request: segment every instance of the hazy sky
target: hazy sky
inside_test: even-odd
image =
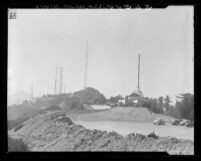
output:
[[[55,71],[56,65],[63,67],[63,79],[66,92],[71,92],[83,89],[84,79],[84,71],[86,47],[86,41],[88,41],[88,84],[103,93],[107,98],[113,95],[120,94],[124,96],[129,94],[135,90],[137,86],[137,70],[138,54],[141,54],[141,71],[140,86],[145,96],[156,97],[167,94],[172,95],[185,92],[193,92],[194,85],[193,72],[194,74],[193,59],[194,52],[193,27],[193,7],[187,6],[185,7],[169,7],[166,9],[151,9],[147,10],[143,9],[19,9],[15,10],[18,18],[9,20],[8,37],[8,94],[21,90],[30,92],[32,82],[33,83],[35,96],[41,93],[53,93],[54,89]]]

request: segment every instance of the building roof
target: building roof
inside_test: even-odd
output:
[[[136,92],[134,92],[130,94],[129,97],[139,97],[140,95],[140,93]]]

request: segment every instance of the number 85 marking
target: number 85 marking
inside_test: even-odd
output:
[[[10,12],[9,15],[9,19],[16,19],[16,12]]]

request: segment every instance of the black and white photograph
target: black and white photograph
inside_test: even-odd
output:
[[[170,155],[194,155],[194,7],[190,5],[170,6],[163,8],[54,8],[48,9],[38,8],[32,9],[8,8],[8,39],[7,92],[7,114],[8,136],[8,152],[143,152],[165,152]]]

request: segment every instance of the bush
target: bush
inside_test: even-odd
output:
[[[29,149],[27,145],[21,140],[23,139],[14,139],[9,136],[8,137],[8,150],[9,152],[14,151],[12,152],[23,151],[29,151]]]
[[[52,105],[49,107],[45,109],[48,110],[53,111],[58,110],[62,110],[62,108],[56,105]]]
[[[82,105],[80,98],[76,97],[72,96],[74,97],[69,98],[67,102],[68,107],[70,107],[70,109],[78,109],[83,107],[83,103]]]
[[[67,117],[64,115],[60,116],[58,116],[60,117],[56,120],[61,121],[69,123],[68,124],[68,125],[72,125],[73,124],[72,120],[68,117]]]
[[[158,136],[154,133],[154,130],[153,132],[147,135],[147,137],[151,137],[157,139],[160,137]]]

